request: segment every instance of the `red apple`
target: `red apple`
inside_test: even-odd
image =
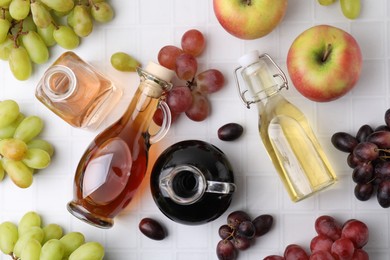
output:
[[[287,58],[287,69],[293,84],[301,94],[311,100],[319,102],[326,102],[334,100],[344,95],[354,87],[358,80],[361,73],[362,63],[362,56],[360,48],[353,36],[341,29],[328,25],[317,25],[306,30],[297,37],[293,42],[289,50]]]
[[[287,7],[287,0],[213,0],[213,4],[214,12],[219,22],[225,30],[234,36],[243,39],[254,39],[262,37],[270,33],[281,21],[285,14]]]

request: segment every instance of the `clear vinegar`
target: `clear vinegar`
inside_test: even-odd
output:
[[[270,98],[264,107],[264,111],[259,118],[259,131],[263,142],[290,196],[293,201],[298,201],[334,183],[337,178],[331,167],[325,154],[311,128],[304,114],[297,108],[279,95],[277,95]]]

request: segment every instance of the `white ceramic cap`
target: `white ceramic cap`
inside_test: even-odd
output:
[[[164,67],[158,64],[153,62],[149,62],[144,70],[156,77],[169,83],[175,74],[175,72]]]
[[[259,61],[259,51],[258,53],[257,49],[246,54],[238,59],[239,64],[244,68],[249,66],[250,65]]]

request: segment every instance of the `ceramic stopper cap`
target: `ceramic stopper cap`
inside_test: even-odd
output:
[[[259,52],[256,50],[254,50],[244,55],[238,59],[238,63],[244,68],[250,66],[250,65],[259,61]]]
[[[164,67],[158,64],[153,62],[149,62],[146,67],[145,70],[147,72],[160,79],[165,81],[166,82],[170,82],[175,74],[175,72]]]

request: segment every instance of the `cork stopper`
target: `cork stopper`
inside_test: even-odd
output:
[[[144,70],[149,73],[158,78],[168,83],[170,82],[175,74],[175,72],[164,67],[158,64],[153,62],[149,62]]]

